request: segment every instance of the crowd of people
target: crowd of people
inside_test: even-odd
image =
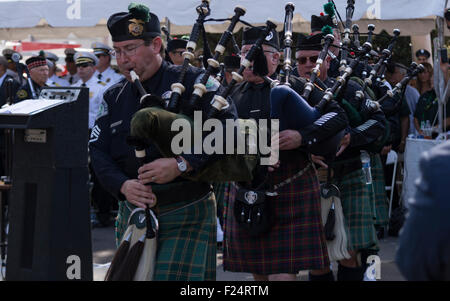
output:
[[[374,101],[382,97],[407,75],[409,68],[390,59],[383,78],[365,91],[363,100],[356,95],[364,84],[364,68],[356,68],[354,74],[334,100],[327,103],[320,118],[304,128],[283,128],[278,136],[280,155],[279,163],[270,171],[258,170],[264,177],[264,181],[235,182],[217,183],[190,180],[219,158],[205,154],[181,154],[173,158],[163,157],[156,147],[149,147],[149,163],[139,166],[132,147],[126,143],[132,117],[140,108],[140,92],[132,82],[130,71],[136,72],[146,92],[168,102],[181,73],[184,77],[183,101],[189,97],[205,70],[191,65],[182,68],[189,37],[171,38],[165,46],[162,40],[159,19],[143,5],[111,16],[107,24],[112,40],[112,47],[99,42],[91,44],[92,52],[77,52],[71,48],[65,50],[67,75],[56,75],[58,57],[47,50],[24,61],[32,82],[27,82],[12,59],[13,50],[5,49],[0,57],[0,105],[32,98],[44,87],[89,87],[90,170],[92,186],[91,197],[96,210],[92,226],[109,226],[114,218],[117,246],[122,241],[130,213],[136,208],[157,207],[159,222],[158,244],[154,280],[215,280],[216,262],[216,230],[223,231],[223,268],[227,271],[252,273],[255,280],[295,280],[298,271],[309,270],[310,281],[334,281],[335,277],[330,265],[321,207],[323,183],[336,185],[339,189],[348,243],[345,247],[348,255],[338,260],[337,280],[362,281],[368,265],[367,258],[379,252],[379,239],[384,237],[389,220],[389,205],[384,186],[391,184],[392,173],[386,166],[387,155],[392,150],[403,154],[408,136],[421,137],[436,136],[425,131],[427,125],[436,126],[438,104],[433,79],[433,66],[425,61],[431,56],[427,50],[420,50],[416,53],[417,61],[426,68],[396,97],[391,97],[375,110],[367,110],[362,121],[352,120],[352,110],[365,111],[366,98]],[[235,86],[228,98],[229,106],[221,111],[217,118],[223,121],[236,118],[262,120],[272,118],[270,98],[272,88],[267,78],[277,79],[283,71],[280,63],[283,54],[278,32],[274,31],[262,43],[262,56],[267,69],[266,77],[253,71],[258,68],[252,61],[243,72],[243,82]],[[294,92],[302,95],[322,49],[324,34],[320,31],[326,26],[332,27],[336,47],[342,42],[340,32],[330,15],[322,14],[311,18],[311,33],[299,34],[295,52],[295,67],[288,83]],[[276,192],[269,200],[270,226],[262,233],[251,235],[236,213],[236,204],[242,191],[260,190]],[[262,27],[244,28],[240,52],[225,57],[221,69],[212,75],[201,98],[203,103],[209,104],[217,92],[229,85],[245,56],[261,35]],[[321,100],[326,90],[334,85],[339,75],[341,48],[331,47],[318,72],[318,82],[307,102],[313,107]],[[340,142],[333,156],[319,155],[315,150],[326,147],[324,142],[338,136]],[[362,159],[369,157],[372,178],[368,182]],[[8,78],[13,81],[14,95],[6,95],[4,84]],[[110,67],[113,55],[117,59],[118,68]],[[447,76],[448,63],[439,65]],[[447,122],[450,126],[450,106],[447,106]],[[328,175],[319,179],[319,173]]]

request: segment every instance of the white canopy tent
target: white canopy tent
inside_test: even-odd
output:
[[[113,13],[126,10],[130,0],[118,0],[114,1],[106,0],[1,0],[0,5],[0,28],[28,28],[36,26],[42,19],[46,19],[49,25],[53,27],[88,27],[97,25],[101,19],[106,19]],[[429,0],[426,4],[420,0],[358,0],[355,4],[354,20],[359,20],[365,15],[373,19],[388,20],[421,18],[431,16],[443,16],[445,5],[445,0]],[[244,19],[251,23],[265,22],[266,18],[270,17],[278,21],[284,21],[284,5],[278,1],[266,0],[229,0],[225,1],[211,0],[211,18],[221,18],[232,15],[235,6],[240,5],[248,9]],[[200,4],[200,0],[141,0],[140,2],[149,6],[151,11],[162,17],[169,17],[174,24],[181,25],[191,25],[196,17],[195,7]],[[309,20],[311,15],[317,14],[322,10],[322,6],[325,1],[297,0],[292,0],[296,7],[296,12],[301,14],[304,19]],[[336,6],[341,13],[345,12],[347,0],[335,0]]]
[[[43,31],[44,37],[53,33],[53,37],[65,38],[71,32],[80,37],[92,36],[104,30],[107,18],[115,12],[126,11],[130,0],[0,0],[0,39],[23,38],[24,33],[32,34],[36,39],[40,37],[38,31]],[[374,23],[381,23],[378,29],[394,27],[398,24],[404,35],[421,34],[426,32],[432,27],[434,16],[442,16],[445,6],[445,0],[429,0],[426,5],[420,0],[356,0],[353,20],[363,20]],[[238,5],[243,6],[247,11],[243,19],[248,22],[257,24],[265,22],[269,17],[281,23],[284,19],[284,2],[269,0],[229,0],[225,1],[211,0],[211,18],[223,18],[233,15],[234,7]],[[138,2],[148,5],[151,11],[161,18],[168,17],[172,25],[172,33],[177,34],[189,33],[192,25],[197,17],[195,7],[200,4],[200,0],[142,0]],[[295,5],[294,31],[307,31],[311,15],[321,13],[325,1],[301,0],[291,0]],[[335,0],[336,6],[344,19],[345,17],[346,0]],[[207,29],[211,32],[222,32],[226,25],[222,24],[208,25]]]
[[[0,40],[45,40],[64,39],[69,40],[94,39],[109,42],[109,36],[106,26],[106,20],[111,14],[121,11],[127,11],[127,7],[131,0],[0,0]],[[413,53],[420,48],[431,50],[431,42],[430,33],[435,27],[436,16],[442,16],[446,5],[446,0],[428,0],[426,6],[422,0],[356,0],[353,20],[359,25],[363,33],[370,22],[376,25],[376,34],[385,29],[390,33],[395,28],[400,29],[403,36],[412,36]],[[211,12],[211,18],[221,19],[231,16],[235,6],[240,5],[247,9],[247,13],[242,19],[253,24],[263,24],[269,17],[279,22],[280,31],[284,17],[284,2],[269,0],[229,0],[225,1],[211,0],[210,4]],[[135,0],[148,6],[150,10],[159,16],[162,22],[170,21],[171,33],[175,35],[190,33],[193,24],[197,16],[195,7],[200,4],[201,0]],[[313,14],[319,14],[323,9],[323,4],[327,1],[299,0],[291,0],[295,5],[294,32],[308,32],[310,27],[309,20]],[[227,23],[206,23],[206,30],[211,33],[221,33],[226,29]],[[344,20],[347,0],[334,0],[339,11]],[[445,28],[444,35],[450,35],[449,31]],[[237,25],[236,30],[240,29],[243,25]]]

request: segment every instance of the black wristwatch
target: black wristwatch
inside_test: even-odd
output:
[[[177,162],[178,168],[181,173],[185,173],[187,170],[187,165],[184,159],[179,156],[176,156],[175,158]]]

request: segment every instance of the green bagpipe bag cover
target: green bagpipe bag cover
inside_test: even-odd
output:
[[[165,157],[173,157],[181,154],[173,154],[171,145],[173,138],[182,131],[171,131],[172,123],[179,118],[186,120],[189,124],[191,143],[193,146],[194,138],[194,123],[191,117],[181,114],[177,114],[158,107],[150,107],[139,110],[132,118],[130,131],[132,136],[136,137],[143,140],[147,143],[154,143],[160,152]],[[253,172],[260,158],[258,154],[237,154],[237,149],[235,146],[233,154],[225,154],[201,170],[192,175],[184,175],[183,177],[196,181],[213,181],[217,182],[240,181],[251,181],[253,178]],[[239,129],[240,133],[252,137],[246,140],[246,146],[250,147],[250,141],[257,141],[257,129],[255,120],[238,119]]]

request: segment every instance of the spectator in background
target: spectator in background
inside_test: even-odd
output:
[[[96,66],[96,76],[98,80],[104,82],[107,86],[111,86],[119,81],[124,78],[118,71],[114,70],[111,66],[111,54],[112,48],[104,44],[99,42],[94,42],[91,46],[95,55],[98,59],[98,62]]]
[[[66,64],[67,74],[61,77],[61,78],[65,80],[71,85],[75,84],[76,82],[80,80],[80,78],[77,73],[77,67],[74,60],[74,56],[76,52],[73,48],[66,48],[64,52],[66,56],[65,60]]]
[[[384,110],[386,116],[391,126],[392,145],[392,149],[401,153],[405,152],[404,151],[405,143],[407,138],[410,124],[409,116],[411,113],[406,98],[406,90],[404,95],[400,95],[403,97],[399,100],[395,99],[393,100],[401,103],[397,104],[393,103],[393,109]],[[388,88],[392,89],[395,85],[401,81],[406,74],[407,69],[404,65],[392,62],[390,62],[386,70],[385,75],[386,80],[390,87]],[[387,153],[382,153],[382,155],[387,155]]]
[[[61,78],[56,75],[58,56],[55,54],[51,52],[46,51],[42,51],[41,56],[43,56],[53,64],[49,65],[49,77],[47,83],[48,86],[55,87],[66,87],[70,86],[68,82],[68,81],[65,80]]]
[[[427,62],[430,57],[430,52],[425,49],[419,49],[416,53],[416,61],[418,64],[422,64],[427,63]]]
[[[71,86],[78,87],[85,87],[89,88],[89,129],[92,129],[101,103],[102,95],[101,95],[106,85],[104,82],[98,81],[94,75],[96,71],[95,67],[98,62],[98,58],[94,54],[87,52],[78,52],[74,58],[80,80]]]
[[[184,59],[183,55],[182,55],[186,50],[187,43],[189,38],[185,36],[184,36],[179,39],[175,37],[167,43],[167,49],[169,57],[171,61],[174,65],[183,65]]]
[[[14,79],[14,77],[7,73],[8,67],[8,63],[7,59],[3,56],[0,56],[0,107],[3,106],[6,102],[8,95],[7,96],[6,86],[6,82],[9,78],[13,81],[12,84],[13,88],[12,90],[13,96],[13,100],[15,94],[19,88],[20,86],[18,82]],[[1,139],[0,145],[3,141]]]
[[[224,58],[225,72],[225,77],[222,82],[226,87],[231,81],[232,79],[232,72],[236,72],[239,70],[240,66],[240,58],[239,56],[232,54],[234,55],[225,56]]]
[[[19,76],[17,71],[17,67],[16,63],[12,60],[12,56],[14,53],[18,53],[20,56],[19,60],[21,60],[23,58],[21,54],[11,49],[5,49],[2,51],[2,55],[6,58],[8,63],[7,74],[11,75],[14,79],[20,83],[20,81]]]
[[[448,195],[448,180],[450,176],[450,140],[423,154],[420,163],[420,178],[416,181],[417,189],[415,196],[408,200],[409,212],[399,238],[399,246],[396,256],[396,262],[402,274],[410,281],[450,281],[450,199]]]
[[[38,97],[41,89],[45,86],[48,79],[49,72],[49,68],[46,61],[45,57],[41,56],[34,56],[26,59],[26,64],[30,74],[32,87],[29,84],[27,80],[23,86],[17,91],[16,96],[16,101],[21,101],[27,99],[33,98],[32,88],[36,94],[36,97]]]
[[[421,95],[418,101],[414,114],[414,123],[415,129],[419,132],[420,136],[425,134],[422,129],[422,122],[426,123],[428,120],[432,126],[437,124],[438,100],[437,95],[434,89],[433,80],[433,68],[429,63],[424,63],[425,70],[417,75],[417,83],[419,91]],[[450,123],[450,106],[446,106],[446,123],[449,127]]]

